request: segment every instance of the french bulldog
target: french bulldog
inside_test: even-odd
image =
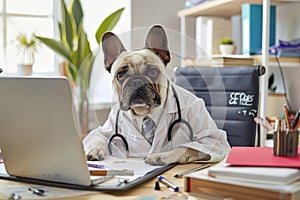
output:
[[[150,29],[146,37],[145,48],[127,52],[119,38],[114,34],[110,32],[105,33],[102,39],[102,46],[104,54],[104,61],[106,70],[111,74],[114,89],[118,97],[120,110],[123,112],[129,112],[131,116],[138,116],[155,115],[155,113],[160,113],[166,103],[169,90],[171,86],[169,79],[167,77],[165,68],[171,59],[166,34],[164,30],[161,26],[157,25]],[[210,155],[197,150],[193,148],[185,147],[181,146],[165,152],[156,152],[149,155],[145,158],[145,162],[154,165],[165,165],[171,163],[189,163],[198,160],[210,160]],[[86,154],[89,160],[103,160],[107,154],[106,143],[100,140],[94,140],[86,149]],[[161,134],[159,131],[154,134]]]

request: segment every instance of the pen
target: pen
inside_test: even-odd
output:
[[[179,173],[174,175],[174,177],[179,178],[177,177],[181,177],[186,174],[190,174],[189,173],[197,171],[211,166],[210,164],[204,164],[206,165],[201,165],[201,166],[190,169]]]
[[[100,170],[89,170],[90,174],[90,175],[95,176],[113,176],[117,175],[126,176],[132,176],[134,175],[134,171],[132,170],[104,170],[98,169]]]
[[[289,112],[287,107],[285,103],[284,105],[284,114],[285,120],[287,127],[288,130],[290,130],[291,126],[290,128],[289,116]]]
[[[43,196],[45,191],[43,189],[29,188],[27,189],[32,192],[34,193],[32,194],[35,194],[39,196]]]
[[[292,129],[296,129],[299,127],[296,127],[298,120],[299,122],[300,111],[300,109],[296,114],[294,119],[293,120],[291,124]]]
[[[88,167],[100,169],[103,169],[104,167],[104,165],[91,163],[88,163]]]
[[[165,185],[169,188],[173,190],[174,192],[178,192],[179,191],[179,187],[174,185],[162,176],[158,176],[158,181],[164,184]]]
[[[277,131],[280,132],[284,130],[284,125],[283,127],[284,120],[282,120],[278,118],[275,120],[275,126],[273,127],[275,127],[274,131],[277,132]]]

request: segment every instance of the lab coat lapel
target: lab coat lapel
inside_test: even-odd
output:
[[[142,134],[140,125],[142,124],[140,122],[139,124],[139,119],[132,119],[128,113],[124,112],[122,113],[124,113],[122,117],[124,121],[123,124],[122,128],[124,128],[122,132],[125,135],[129,145],[130,152],[138,153],[147,152],[148,152],[148,150],[151,146],[147,140],[146,140]]]
[[[161,117],[158,121],[157,128],[153,142],[153,144],[149,152],[149,153],[158,152],[162,150],[163,149],[167,149],[170,144],[167,139],[168,131],[169,128],[172,122],[178,118],[176,100],[172,90],[170,86],[168,93],[166,103],[164,108],[164,112],[161,116]],[[184,109],[185,105],[179,94],[178,88],[175,84],[175,86],[173,86],[177,93],[179,102],[180,103],[181,111]]]

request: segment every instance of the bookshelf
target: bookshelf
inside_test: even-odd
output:
[[[269,11],[266,7],[270,8],[270,5],[282,5],[291,2],[295,2],[298,0],[208,0],[196,6],[190,8],[186,8],[178,11],[176,15],[180,18],[180,22],[181,27],[180,28],[182,37],[181,40],[181,56],[183,57],[190,56],[185,54],[185,46],[184,35],[186,35],[186,18],[195,18],[201,16],[210,17],[214,17],[229,18],[235,15],[241,14],[241,7],[244,3],[263,4],[264,8],[264,13],[263,20],[267,20],[269,21]],[[266,43],[269,39],[268,37],[263,37],[263,43]],[[269,28],[269,26],[264,26],[264,28]],[[268,13],[265,13],[267,9]],[[264,19],[264,18],[268,18],[268,19]],[[264,32],[263,35],[264,36]]]
[[[269,34],[270,12],[270,5],[280,5],[291,2],[297,2],[294,0],[209,0],[198,5],[190,8],[183,9],[177,12],[177,15],[180,19],[180,30],[181,34],[180,43],[180,51],[181,57],[185,58],[187,57],[185,49],[186,49],[185,37],[186,33],[186,18],[191,17],[195,18],[199,16],[205,16],[229,18],[234,15],[237,15],[241,13],[241,7],[243,3],[263,4],[263,23],[264,24],[262,34],[262,55],[260,58],[260,63],[266,67],[266,74],[260,77],[260,91],[261,95],[260,100],[260,111],[259,116],[265,118],[267,96],[268,90],[267,86],[269,66],[269,54],[268,50],[269,46]],[[264,146],[266,136],[266,132],[262,128],[260,135],[261,140],[259,146]],[[299,59],[294,61],[292,58],[292,62],[299,63]]]
[[[203,3],[193,7],[184,9],[179,11],[177,15],[179,16],[177,17],[196,17],[200,16],[229,17],[236,15],[241,13],[241,5],[245,3],[262,4],[262,0],[210,0]],[[274,1],[273,0],[272,5],[279,5],[285,3],[282,1]]]

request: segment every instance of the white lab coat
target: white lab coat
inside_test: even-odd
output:
[[[189,122],[193,130],[193,141],[190,141],[190,135],[186,126],[181,123],[180,127],[174,127],[174,132],[172,136],[172,140],[168,143],[167,134],[170,125],[174,120],[178,119],[177,107],[175,98],[170,88],[167,96],[167,100],[160,110],[159,114],[156,114],[153,118],[157,126],[152,146],[148,142],[141,133],[142,133],[142,117],[133,117],[130,111],[121,111],[119,115],[118,128],[119,129],[118,133],[122,134],[127,140],[129,147],[129,157],[144,157],[155,152],[165,152],[180,146],[187,147],[209,154],[212,158],[207,162],[217,162],[223,159],[230,151],[230,147],[227,141],[226,132],[217,128],[215,123],[206,109],[204,101],[187,91],[178,86],[173,85],[177,93],[180,104],[182,118]],[[116,120],[116,116],[119,106],[115,105],[112,109],[107,120],[104,125],[92,130],[83,141],[85,148],[92,144],[94,140],[102,140],[107,142],[109,137],[115,133]],[[126,153],[123,142],[116,136],[111,145],[113,156],[125,157]],[[107,155],[109,152],[107,148]]]

